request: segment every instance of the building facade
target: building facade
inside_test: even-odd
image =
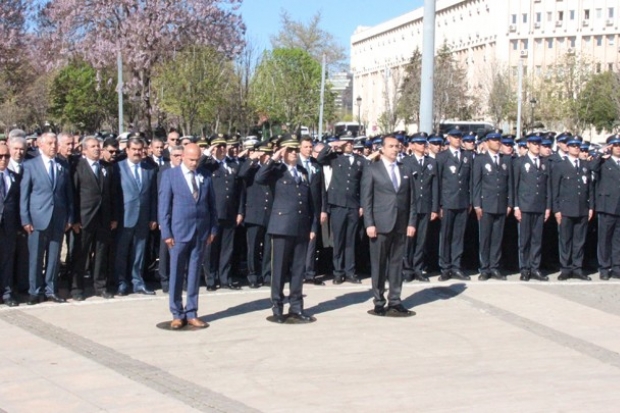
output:
[[[620,0],[436,0],[435,50],[447,44],[466,71],[470,92],[484,94],[485,86],[494,69],[505,67],[516,77],[519,61],[523,62],[525,76],[546,78],[562,70],[561,61],[565,55],[578,55],[588,62],[593,72],[620,70]],[[423,7],[373,27],[358,27],[351,38],[351,71],[353,75],[353,96],[361,97],[361,117],[370,134],[381,132],[379,119],[383,113],[392,109],[398,97],[398,90],[404,76],[403,70],[417,47],[422,52]],[[486,120],[485,107],[480,107],[477,120]]]

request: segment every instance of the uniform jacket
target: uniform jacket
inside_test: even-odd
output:
[[[492,155],[488,153],[478,155],[474,160],[473,179],[473,206],[477,208],[482,208],[482,212],[497,214],[506,214],[508,207],[513,208],[513,178],[512,161],[511,157],[498,154],[498,164],[494,163]]]
[[[620,215],[620,167],[612,158],[604,159],[600,157],[592,160],[591,167],[597,178],[595,186],[595,205],[597,212],[615,215]]]
[[[403,163],[409,167],[412,171],[415,185],[416,201],[416,210],[418,214],[435,212],[439,212],[439,189],[437,175],[437,164],[436,160],[428,156],[424,156],[422,165],[419,163],[414,155],[412,155],[403,159]]]
[[[239,173],[239,177],[245,181],[246,201],[244,222],[248,224],[259,225],[267,227],[271,213],[273,201],[273,196],[270,185],[255,183],[255,177],[260,168],[265,167],[259,164],[258,160],[254,161],[246,160],[241,166]]]
[[[331,178],[327,194],[327,201],[329,205],[351,208],[360,208],[360,184],[363,171],[368,162],[365,158],[359,155],[355,154],[346,155],[335,151],[327,144],[317,156],[317,162],[321,165],[326,165],[331,167]],[[350,160],[352,156],[353,161]]]
[[[225,157],[222,164],[212,157],[205,157],[201,165],[211,172],[213,185],[215,193],[216,207],[218,215],[218,219],[230,223],[234,223],[236,219],[237,215],[245,215],[245,196],[244,183],[239,177],[240,164],[229,158]]]
[[[453,154],[449,148],[437,154],[436,160],[437,162],[440,204],[441,208],[452,209],[462,209],[467,208],[471,205],[473,158],[471,154],[466,151],[461,151],[461,157],[460,162]]]
[[[525,155],[513,161],[513,169],[515,192],[515,198],[514,207],[519,208],[522,212],[539,213],[544,213],[546,209],[552,209],[551,179],[550,181],[551,171],[547,159],[539,157],[539,167],[537,168],[528,155]]]
[[[562,216],[573,217],[588,216],[588,210],[594,208],[593,182],[591,178],[592,174],[586,162],[580,160],[578,170],[569,158],[561,162],[556,163],[552,170],[552,174],[553,212],[561,212]]]

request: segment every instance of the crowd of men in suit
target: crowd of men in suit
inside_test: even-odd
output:
[[[495,131],[484,136],[466,135],[456,128],[444,136],[419,133],[407,137],[400,133],[368,140],[346,136],[315,142],[311,137],[277,136],[266,140],[220,135],[197,141],[173,130],[164,138],[154,137],[147,142],[139,133],[110,137],[46,133],[32,138],[19,129],[11,131],[6,142],[0,143],[0,285],[4,304],[18,306],[17,292],[27,292],[27,305],[47,300],[61,303],[67,299],[58,293],[62,282],[74,300],[83,301],[91,292],[107,299],[132,293],[154,295],[147,280],[154,273],[164,293],[170,290],[170,245],[161,228],[163,206],[158,205],[164,172],[181,166],[185,145],[201,147],[195,184],[202,184],[208,175],[214,198],[214,236],[199,256],[207,290],[240,289],[243,277],[251,289],[271,284],[274,317],[279,322],[285,322],[283,285],[290,281],[289,314],[303,322],[310,318],[303,312],[302,283],[325,284],[321,274],[333,273],[333,284],[360,283],[360,274],[371,274],[376,314],[411,313],[400,304],[400,284],[404,281],[428,281],[428,274],[438,268],[441,280],[470,280],[463,268],[470,259],[477,268],[479,281],[507,279],[501,270],[511,258],[517,263],[522,281],[549,279],[543,272],[545,264],[559,259],[559,280],[591,278],[583,271],[587,237],[594,232],[600,279],[620,278],[620,136],[610,136],[602,149],[591,153],[581,138],[572,134],[536,133],[520,139],[516,150],[514,138]],[[386,279],[391,284],[387,301],[384,297]],[[190,178],[187,195],[193,195],[193,185]]]

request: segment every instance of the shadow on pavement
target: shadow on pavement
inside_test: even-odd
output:
[[[447,286],[434,287],[418,291],[413,294],[402,301],[402,304],[407,308],[419,307],[420,306],[431,303],[438,300],[445,300],[453,298],[464,292],[467,287],[465,283],[460,283]]]
[[[267,310],[271,308],[271,300],[267,298],[257,300],[245,303],[211,314],[199,317],[203,321],[207,322],[211,322],[225,318],[230,317],[237,316],[257,311]]]
[[[368,289],[363,291],[357,291],[344,294],[336,297],[328,301],[322,302],[312,307],[305,310],[308,314],[314,315],[336,310],[349,306],[359,304],[367,301],[372,298],[372,292]]]

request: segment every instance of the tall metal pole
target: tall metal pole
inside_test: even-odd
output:
[[[517,112],[517,128],[516,139],[521,139],[521,132],[522,128],[521,124],[522,114],[522,94],[523,72],[523,60],[521,57],[518,64],[518,80],[517,101],[518,105]]]
[[[120,47],[117,54],[117,60],[118,82],[117,86],[118,100],[118,133],[119,135],[124,132],[123,127],[124,122],[123,117],[123,96],[122,91],[123,87],[122,64],[122,57]]]
[[[323,123],[324,101],[325,75],[326,71],[326,57],[323,53],[322,62],[322,70],[320,100],[319,122],[318,135],[318,139],[322,141],[323,129]]]
[[[424,0],[423,30],[423,43],[422,58],[421,81],[420,110],[420,122],[418,129],[431,134],[433,127],[433,109],[434,77],[435,29],[435,22],[436,0]]]

